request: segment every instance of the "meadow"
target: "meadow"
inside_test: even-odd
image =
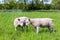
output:
[[[25,12],[27,11],[23,12],[25,11],[0,11],[0,40],[60,40],[60,11],[31,11]],[[15,31],[13,23],[15,18],[20,17],[22,16],[26,16],[30,18],[48,18],[46,17],[51,18],[54,20],[54,29],[57,31],[55,32],[50,33],[48,29],[46,28],[42,28],[40,29],[38,34],[37,35],[34,31],[34,27],[30,24],[27,32],[25,29],[26,29],[25,27],[24,31],[21,31],[19,26],[17,29],[17,31]]]

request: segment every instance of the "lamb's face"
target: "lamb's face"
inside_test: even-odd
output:
[[[27,26],[31,23],[30,22],[28,18],[20,18],[20,22],[19,20],[20,24],[20,26]]]
[[[23,26],[24,21],[22,21],[24,20],[20,21],[20,26]]]
[[[26,19],[25,22],[25,23],[27,27],[30,23],[29,19]]]

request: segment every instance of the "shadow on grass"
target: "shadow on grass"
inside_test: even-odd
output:
[[[42,34],[43,33],[56,33],[58,31],[54,30],[55,31],[51,32],[48,30],[41,30],[38,32]]]
[[[39,33],[44,33],[51,32],[49,30],[40,30]]]
[[[22,27],[24,28],[20,27],[17,27],[17,30],[16,31],[24,32],[28,32],[30,30],[26,27]]]
[[[22,10],[22,12],[36,12],[34,11],[41,12],[58,12],[60,10]]]
[[[0,12],[36,12],[34,11],[39,12],[58,12],[60,10],[23,10],[17,9],[19,10],[14,9],[11,9],[7,10],[0,10]]]

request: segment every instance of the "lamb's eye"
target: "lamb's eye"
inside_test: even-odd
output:
[[[20,21],[20,19],[17,20]]]

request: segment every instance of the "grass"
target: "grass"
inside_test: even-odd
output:
[[[33,11],[29,12],[15,11],[0,11],[0,40],[60,40],[60,11]],[[55,25],[54,29],[56,29],[56,32],[50,33],[48,29],[46,28],[42,28],[38,31],[40,31],[37,35],[34,31],[34,28],[31,24],[29,27],[28,31],[22,31],[19,29],[16,30],[18,31],[15,31],[13,23],[15,18],[17,17],[21,17],[22,16],[26,16],[30,18],[38,18],[36,17],[41,18],[39,17],[43,18],[47,18],[46,17],[54,19],[54,25]]]

